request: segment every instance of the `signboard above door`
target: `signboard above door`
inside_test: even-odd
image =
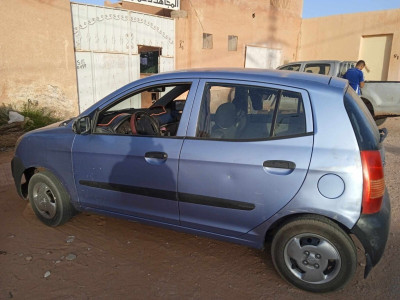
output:
[[[180,8],[180,0],[124,0],[122,1],[136,3],[147,5],[164,8],[167,9],[175,10],[179,10]]]

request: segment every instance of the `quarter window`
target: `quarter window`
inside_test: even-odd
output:
[[[273,137],[292,136],[306,133],[306,128],[305,117],[302,99],[300,93],[298,93],[271,88],[255,86],[223,84],[206,84],[203,96],[199,117],[197,132],[196,137],[203,138],[227,140],[242,140],[265,139]]]

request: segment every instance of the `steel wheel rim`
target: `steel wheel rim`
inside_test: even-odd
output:
[[[44,218],[49,219],[53,219],[56,214],[56,197],[50,187],[44,183],[38,183],[34,185],[32,194],[33,196],[33,203],[37,209],[37,210]]]
[[[338,274],[341,268],[341,258],[339,252],[333,244],[322,236],[310,233],[305,233],[294,236],[290,239],[285,246],[284,253],[284,259],[287,267],[294,276],[303,281],[314,284],[321,284],[326,283],[334,279]]]

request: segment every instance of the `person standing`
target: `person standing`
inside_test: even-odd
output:
[[[343,78],[348,80],[351,87],[356,91],[358,95],[361,95],[361,88],[363,88],[365,83],[364,80],[364,76],[362,70],[365,66],[365,62],[364,60],[360,60],[355,64],[357,65],[353,68],[348,69],[346,73],[344,74]]]

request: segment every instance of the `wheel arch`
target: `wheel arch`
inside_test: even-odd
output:
[[[44,171],[48,171],[49,172],[59,180],[64,187],[68,191],[67,185],[63,182],[63,178],[56,173],[52,170],[48,168],[41,166],[32,166],[23,170],[19,183],[21,195],[24,199],[28,199],[28,189],[29,183],[33,175],[40,172]]]
[[[40,168],[35,167],[32,167],[25,169],[23,172],[21,180],[21,193],[24,199],[27,199],[28,197],[28,186],[31,178],[34,174],[38,172]]]
[[[290,214],[283,217],[273,222],[269,227],[265,235],[265,243],[267,243],[271,242],[274,236],[279,229],[286,224],[291,222],[295,220],[295,219],[311,217],[315,218],[316,217],[321,219],[328,220],[334,223],[338,226],[345,232],[349,235],[351,234],[351,229],[348,228],[336,220],[320,214],[300,213],[296,213],[294,214]]]

